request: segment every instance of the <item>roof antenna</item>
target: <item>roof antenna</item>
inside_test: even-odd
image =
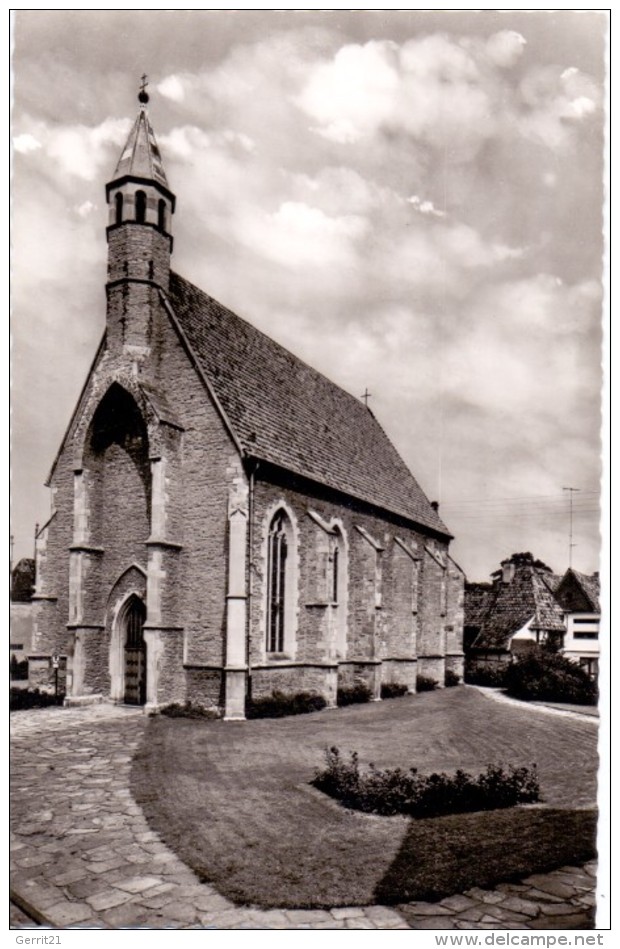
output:
[[[146,87],[148,84],[148,78],[146,74],[143,74],[141,78],[141,84],[138,96],[138,99],[141,105],[146,105],[149,101],[149,96],[146,91]]]
[[[563,487],[563,491],[569,491],[569,564],[569,568],[572,568],[572,550],[577,545],[573,543],[573,493],[581,490],[574,487]]]

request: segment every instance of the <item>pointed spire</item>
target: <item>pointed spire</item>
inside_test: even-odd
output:
[[[114,180],[127,176],[137,178],[153,180],[168,189],[168,184],[156,138],[148,117],[147,108],[149,97],[146,91],[147,77],[143,75],[139,95],[140,109],[114,173]]]

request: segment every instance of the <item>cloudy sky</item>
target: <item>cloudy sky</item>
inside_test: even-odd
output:
[[[589,12],[271,12],[19,11],[14,28],[13,300],[13,525],[16,557],[31,555],[33,526],[49,516],[49,498],[43,485],[105,326],[105,182],[110,179],[137,109],[138,76],[150,76],[150,114],[177,203],[173,268],[308,361],[355,395],[370,389],[370,406],[455,535],[453,553],[471,579],[483,579],[512,551],[530,550],[560,572],[568,566],[568,494],[563,487],[575,486],[573,565],[587,572],[598,568],[598,497],[600,473],[600,390],[605,14]]]

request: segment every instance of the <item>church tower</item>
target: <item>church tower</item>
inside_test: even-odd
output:
[[[148,95],[145,90],[145,77],[138,97],[140,105],[138,114],[114,173],[113,180],[106,185],[106,196],[109,209],[109,223],[107,229],[108,255],[108,292],[107,337],[109,346],[139,361],[146,356],[150,348],[151,316],[159,290],[168,291],[172,247],[171,220],[175,207],[175,197],[169,188],[160,153],[147,112]]]

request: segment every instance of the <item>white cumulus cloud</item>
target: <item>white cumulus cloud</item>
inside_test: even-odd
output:
[[[40,141],[32,135],[28,133],[24,133],[14,137],[13,144],[15,150],[23,154],[27,154],[41,148],[42,146]]]
[[[182,102],[185,98],[185,88],[183,82],[178,76],[173,74],[167,77],[156,85],[156,89],[159,94],[175,102]]]
[[[503,30],[493,35],[487,40],[486,47],[487,53],[493,62],[500,67],[512,67],[521,57],[527,42],[525,38],[518,32],[510,30]]]

